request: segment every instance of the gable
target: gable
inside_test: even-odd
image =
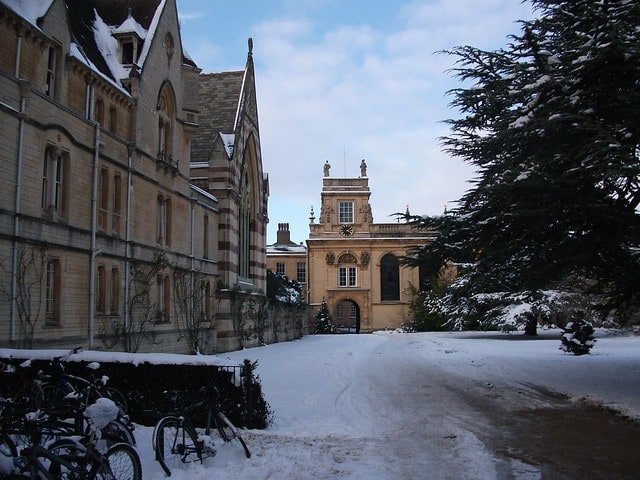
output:
[[[199,79],[199,100],[200,126],[193,137],[191,150],[193,162],[208,162],[209,154],[219,133],[232,134],[235,130],[235,123],[244,72],[242,71],[207,74],[200,74]]]

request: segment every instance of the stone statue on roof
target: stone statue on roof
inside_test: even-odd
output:
[[[329,176],[329,172],[331,167],[328,161],[326,161],[324,165],[324,176],[327,177]]]
[[[360,165],[361,173],[361,177],[367,177],[367,165],[364,159],[363,158]]]

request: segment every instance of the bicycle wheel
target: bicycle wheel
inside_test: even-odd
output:
[[[14,397],[13,401],[15,405],[19,407],[21,411],[28,412],[34,412],[38,410],[43,406],[44,400],[44,396],[42,388],[34,381],[30,381],[19,390]]]
[[[73,398],[75,393],[75,391],[71,385],[65,382],[66,383],[54,384],[46,384],[42,386],[42,389],[44,402],[43,406],[47,409],[59,410],[64,409],[74,402]],[[71,399],[66,399],[68,395]]]
[[[126,443],[133,446],[136,444],[134,435],[126,425],[121,421],[116,419],[109,422],[101,431],[101,439],[108,442],[109,446],[116,443]]]
[[[217,412],[217,416],[216,425],[221,437],[222,437],[225,442],[229,442],[235,438],[239,441],[243,448],[245,452],[246,457],[250,459],[251,454],[244,440],[241,436],[236,428],[228,418],[221,412]]]
[[[85,456],[86,450],[75,441],[68,439],[61,439],[48,446],[48,450],[54,455],[68,464],[67,465],[59,461],[50,461],[48,472],[55,478],[63,480],[70,480],[80,478],[86,474],[88,468],[87,467]]]
[[[4,434],[0,434],[0,479],[14,472],[14,460],[17,455],[17,450],[15,444],[9,436],[3,433]]]
[[[179,465],[179,463],[187,463],[196,459],[201,460],[202,456],[197,434],[193,428],[189,425],[185,425],[181,418],[169,416],[161,419],[155,426],[153,437],[153,445],[157,460],[168,475],[170,475],[170,468]],[[191,454],[197,454],[192,460],[188,458]]]
[[[114,387],[107,387],[107,395],[125,414],[128,413],[128,403],[125,395],[119,390]]]
[[[96,478],[102,480],[142,480],[142,469],[140,459],[135,449],[130,444],[120,443],[111,446],[103,457],[103,464],[97,474]]]

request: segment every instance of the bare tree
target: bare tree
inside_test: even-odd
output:
[[[267,297],[264,296],[260,297],[256,297],[249,300],[248,316],[252,320],[256,336],[260,345],[266,344],[264,335],[270,325],[270,311]]]
[[[134,262],[130,263],[130,278],[128,288],[128,296],[125,300],[128,308],[128,319],[112,319],[104,321],[101,330],[101,338],[106,347],[110,349],[120,343],[125,351],[133,353],[138,351],[145,340],[149,341],[155,345],[159,344],[153,328],[157,321],[159,308],[158,302],[154,300],[151,290],[159,273],[168,265],[164,253],[158,251],[155,255],[152,264],[145,264]]]
[[[35,329],[41,316],[44,299],[46,267],[48,259],[48,249],[46,245],[32,246],[22,244],[17,247],[16,264],[15,269],[6,266],[4,261],[0,263],[0,270],[9,281],[0,283],[0,290],[4,296],[8,298],[9,302],[15,301],[17,324],[16,340],[18,348],[32,349]],[[15,290],[11,287],[15,283]]]
[[[238,341],[238,345],[239,349],[243,349],[247,338],[248,325],[247,306],[247,298],[245,293],[238,287],[235,287],[229,291],[230,301],[230,311],[234,333]]]
[[[201,341],[203,333],[207,326],[211,328],[215,314],[211,309],[212,298],[209,285],[204,275],[181,266],[174,266],[173,270],[174,286],[174,300],[173,304],[180,336],[185,337],[192,353],[196,354],[201,352]]]

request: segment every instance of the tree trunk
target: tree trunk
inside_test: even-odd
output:
[[[525,325],[524,334],[524,335],[529,336],[537,336],[537,318],[534,314],[530,313],[529,313],[525,316],[527,317],[527,321]]]

